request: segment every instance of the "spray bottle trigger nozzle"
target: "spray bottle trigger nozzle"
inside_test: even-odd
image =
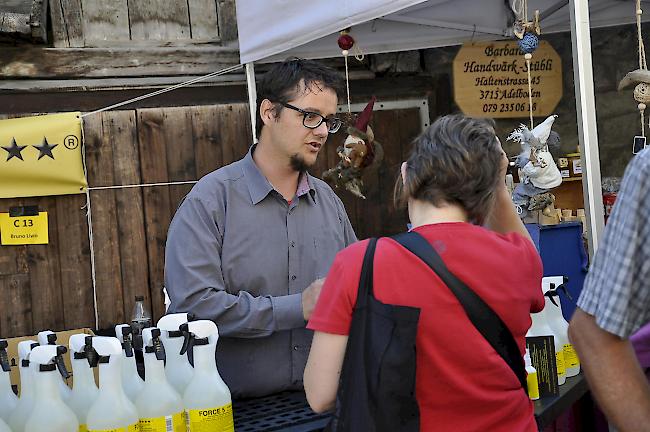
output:
[[[57,354],[54,361],[56,365],[59,372],[63,377],[65,379],[69,378],[71,375],[66,367],[63,359],[63,355],[67,352],[67,348],[63,346],[57,346]]]
[[[187,351],[192,350],[194,343],[194,337],[189,330],[189,327],[187,323],[185,323],[181,325],[180,324],[179,329],[182,333],[184,338],[183,344],[179,355],[184,355]]]

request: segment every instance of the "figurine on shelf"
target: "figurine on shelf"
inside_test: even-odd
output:
[[[549,191],[561,184],[562,178],[548,146],[559,146],[559,135],[550,129],[557,116],[553,115],[531,130],[522,124],[510,134],[507,139],[520,143],[522,151],[515,160],[515,165],[521,170],[520,181],[513,193],[513,201],[522,219],[527,216],[529,211],[543,210],[552,205],[554,201],[554,197]]]
[[[337,148],[337,152],[340,159],[336,166],[323,173],[323,179],[335,188],[343,187],[356,196],[364,199],[362,175],[368,169],[372,170],[377,168],[383,158],[383,150],[380,144],[375,139],[373,131],[368,124],[372,115],[372,111],[376,98],[373,96],[358,118],[353,126],[347,128],[348,135],[343,145]]]

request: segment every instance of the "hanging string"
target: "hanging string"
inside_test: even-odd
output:
[[[94,241],[92,220],[91,203],[89,188],[86,188],[85,192],[86,198],[86,203],[82,209],[85,207],[88,227],[88,233],[90,254],[91,266],[91,275],[93,294],[93,305],[95,321],[95,329],[99,330],[99,318],[96,283],[96,268],[94,248]],[[87,166],[86,161],[85,142],[83,119],[80,115],[81,129],[81,143],[82,163],[84,175],[87,185],[88,183]]]
[[[345,79],[347,95],[347,100],[348,114],[351,114],[350,92],[349,77],[348,60],[348,56],[349,54],[346,49],[343,54],[345,61]]]
[[[642,13],[641,4],[641,0],[637,0],[636,5],[636,14],[637,32],[638,40],[639,62],[639,69],[647,69],[646,58],[643,40],[642,36],[641,17]]]
[[[533,113],[532,90],[531,77],[531,73],[530,60],[533,56],[528,52],[525,56],[527,67],[528,90],[529,102],[530,129],[532,130],[534,128]]]
[[[202,76],[171,86],[137,97],[121,102],[81,115],[82,118],[91,115],[126,105],[135,102],[149,98],[171,91],[214,77],[232,72],[236,70],[240,69],[244,66],[240,64],[224,69]]]
[[[136,184],[120,185],[106,186],[90,187],[86,189],[93,191],[100,190],[119,189],[123,189],[145,187],[166,186],[179,185],[194,184],[198,182],[198,180],[193,180],[189,181],[177,181],[171,182],[149,183]]]
[[[641,127],[641,136],[645,137],[645,133],[644,128],[645,124],[644,117],[644,112],[646,105],[642,103],[639,103],[639,107]]]

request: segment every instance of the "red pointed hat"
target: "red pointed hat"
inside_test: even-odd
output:
[[[376,97],[372,96],[370,100],[364,109],[359,115],[355,123],[354,127],[359,130],[365,133],[367,131],[367,127],[372,116],[373,108],[375,100],[376,102]]]

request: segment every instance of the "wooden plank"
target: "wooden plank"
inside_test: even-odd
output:
[[[52,30],[52,40],[54,47],[61,48],[66,47],[70,47],[63,10],[60,0],[49,0],[49,6]]]
[[[55,331],[64,330],[64,315],[58,245],[59,239],[57,228],[57,218],[55,197],[38,198],[39,210],[48,212],[49,237],[49,243],[45,245],[31,245],[27,246],[28,258],[28,263],[32,301],[32,323],[35,331],[50,329]]]
[[[148,266],[142,262],[142,257],[146,256],[146,246],[142,197],[142,190],[138,188],[115,189],[115,198],[122,283],[124,319],[128,321],[131,317],[135,296],[140,295],[145,296],[145,301],[150,307],[149,298]],[[135,115],[135,111],[118,111],[106,113],[104,117],[104,133],[109,136],[112,144],[114,179],[115,185],[140,184],[141,180],[139,168],[139,155]]]
[[[192,126],[195,154],[196,169],[197,179],[218,168],[223,165],[222,148],[222,138],[220,132],[220,120],[217,109],[212,105],[207,107],[194,107],[190,109],[190,113]]]
[[[357,215],[359,219],[359,231],[356,235],[361,239],[381,235],[383,227],[382,224],[382,207],[386,205],[385,198],[381,189],[379,179],[381,175],[387,175],[380,170],[373,172],[366,171],[362,177],[364,185],[363,190],[366,200],[358,200],[357,211]],[[390,146],[390,139],[386,139],[382,133],[386,130],[395,129],[394,120],[395,122],[395,116],[393,111],[375,111],[370,126],[378,129],[375,133],[377,140]]]
[[[217,0],[218,10],[219,36],[222,41],[233,41],[238,38],[236,10],[235,5],[235,0]]]
[[[153,318],[155,322],[165,313],[162,290],[164,283],[164,253],[168,227],[172,216],[168,187],[148,187],[143,189],[143,198],[146,236],[147,242],[147,257],[149,268],[149,279]],[[167,171],[167,149],[163,127],[163,109],[144,109],[137,112],[138,135],[141,177],[144,183],[153,183],[170,181]]]
[[[18,274],[16,275],[0,276],[0,294],[2,297],[2,306],[4,310],[0,315],[0,326],[3,338],[15,337],[33,334],[34,328],[32,324],[32,309],[30,287],[30,278],[28,274]]]
[[[84,46],[93,46],[96,41],[126,41],[130,40],[129,27],[129,14],[127,0],[112,1],[106,2],[99,2],[95,0],[81,0],[83,15],[82,19],[83,25]]]
[[[188,109],[184,107],[179,108],[167,108],[163,109],[164,138],[167,149],[167,154],[175,156],[167,158],[167,169],[169,177],[169,181],[189,181],[196,180],[196,166],[192,136],[192,127]],[[193,185],[189,184],[187,185],[179,185],[169,186],[170,205],[173,209],[177,208],[181,201],[190,190]]]
[[[152,76],[201,75],[216,71],[239,64],[239,53],[233,48],[207,46],[196,48],[95,48],[3,48],[0,52],[0,75],[6,79],[13,78],[45,78],[84,77]]]
[[[84,47],[84,39],[83,24],[81,0],[59,0],[62,9],[69,47]]]
[[[14,246],[0,246],[0,276],[19,274],[28,274],[27,259],[27,245],[16,245]],[[23,205],[25,204],[23,198],[13,198],[9,199],[4,199],[0,200],[0,212],[8,212],[11,207]]]
[[[41,43],[48,43],[48,34],[47,30],[48,26],[48,0],[32,0],[32,3],[30,21],[31,33],[32,39]]]
[[[234,119],[234,124],[231,125],[234,127],[233,135],[234,139],[230,141],[234,144],[234,157],[236,161],[242,158],[248,153],[249,149],[253,142],[252,139],[250,122],[249,105],[245,103],[232,104],[232,108]]]
[[[86,205],[86,195],[69,195],[56,197],[57,227],[59,240],[58,249],[60,263],[61,281],[64,296],[63,309],[65,321],[65,329],[83,328],[85,327],[94,328],[95,324],[89,243],[85,203]]]
[[[158,40],[191,39],[188,4],[186,0],[133,0],[129,2],[129,16],[131,36],[132,40]]]
[[[192,39],[207,40],[218,40],[219,36],[217,8],[216,0],[188,0],[189,15]]]
[[[93,231],[96,271],[96,280],[99,322],[99,328],[105,328],[124,321],[123,298],[117,218],[115,203],[115,192],[111,190],[98,190],[90,193],[93,227]],[[101,186],[114,185],[113,164],[113,154],[110,136],[104,133],[103,114],[97,114],[84,118],[84,132],[89,186]]]

